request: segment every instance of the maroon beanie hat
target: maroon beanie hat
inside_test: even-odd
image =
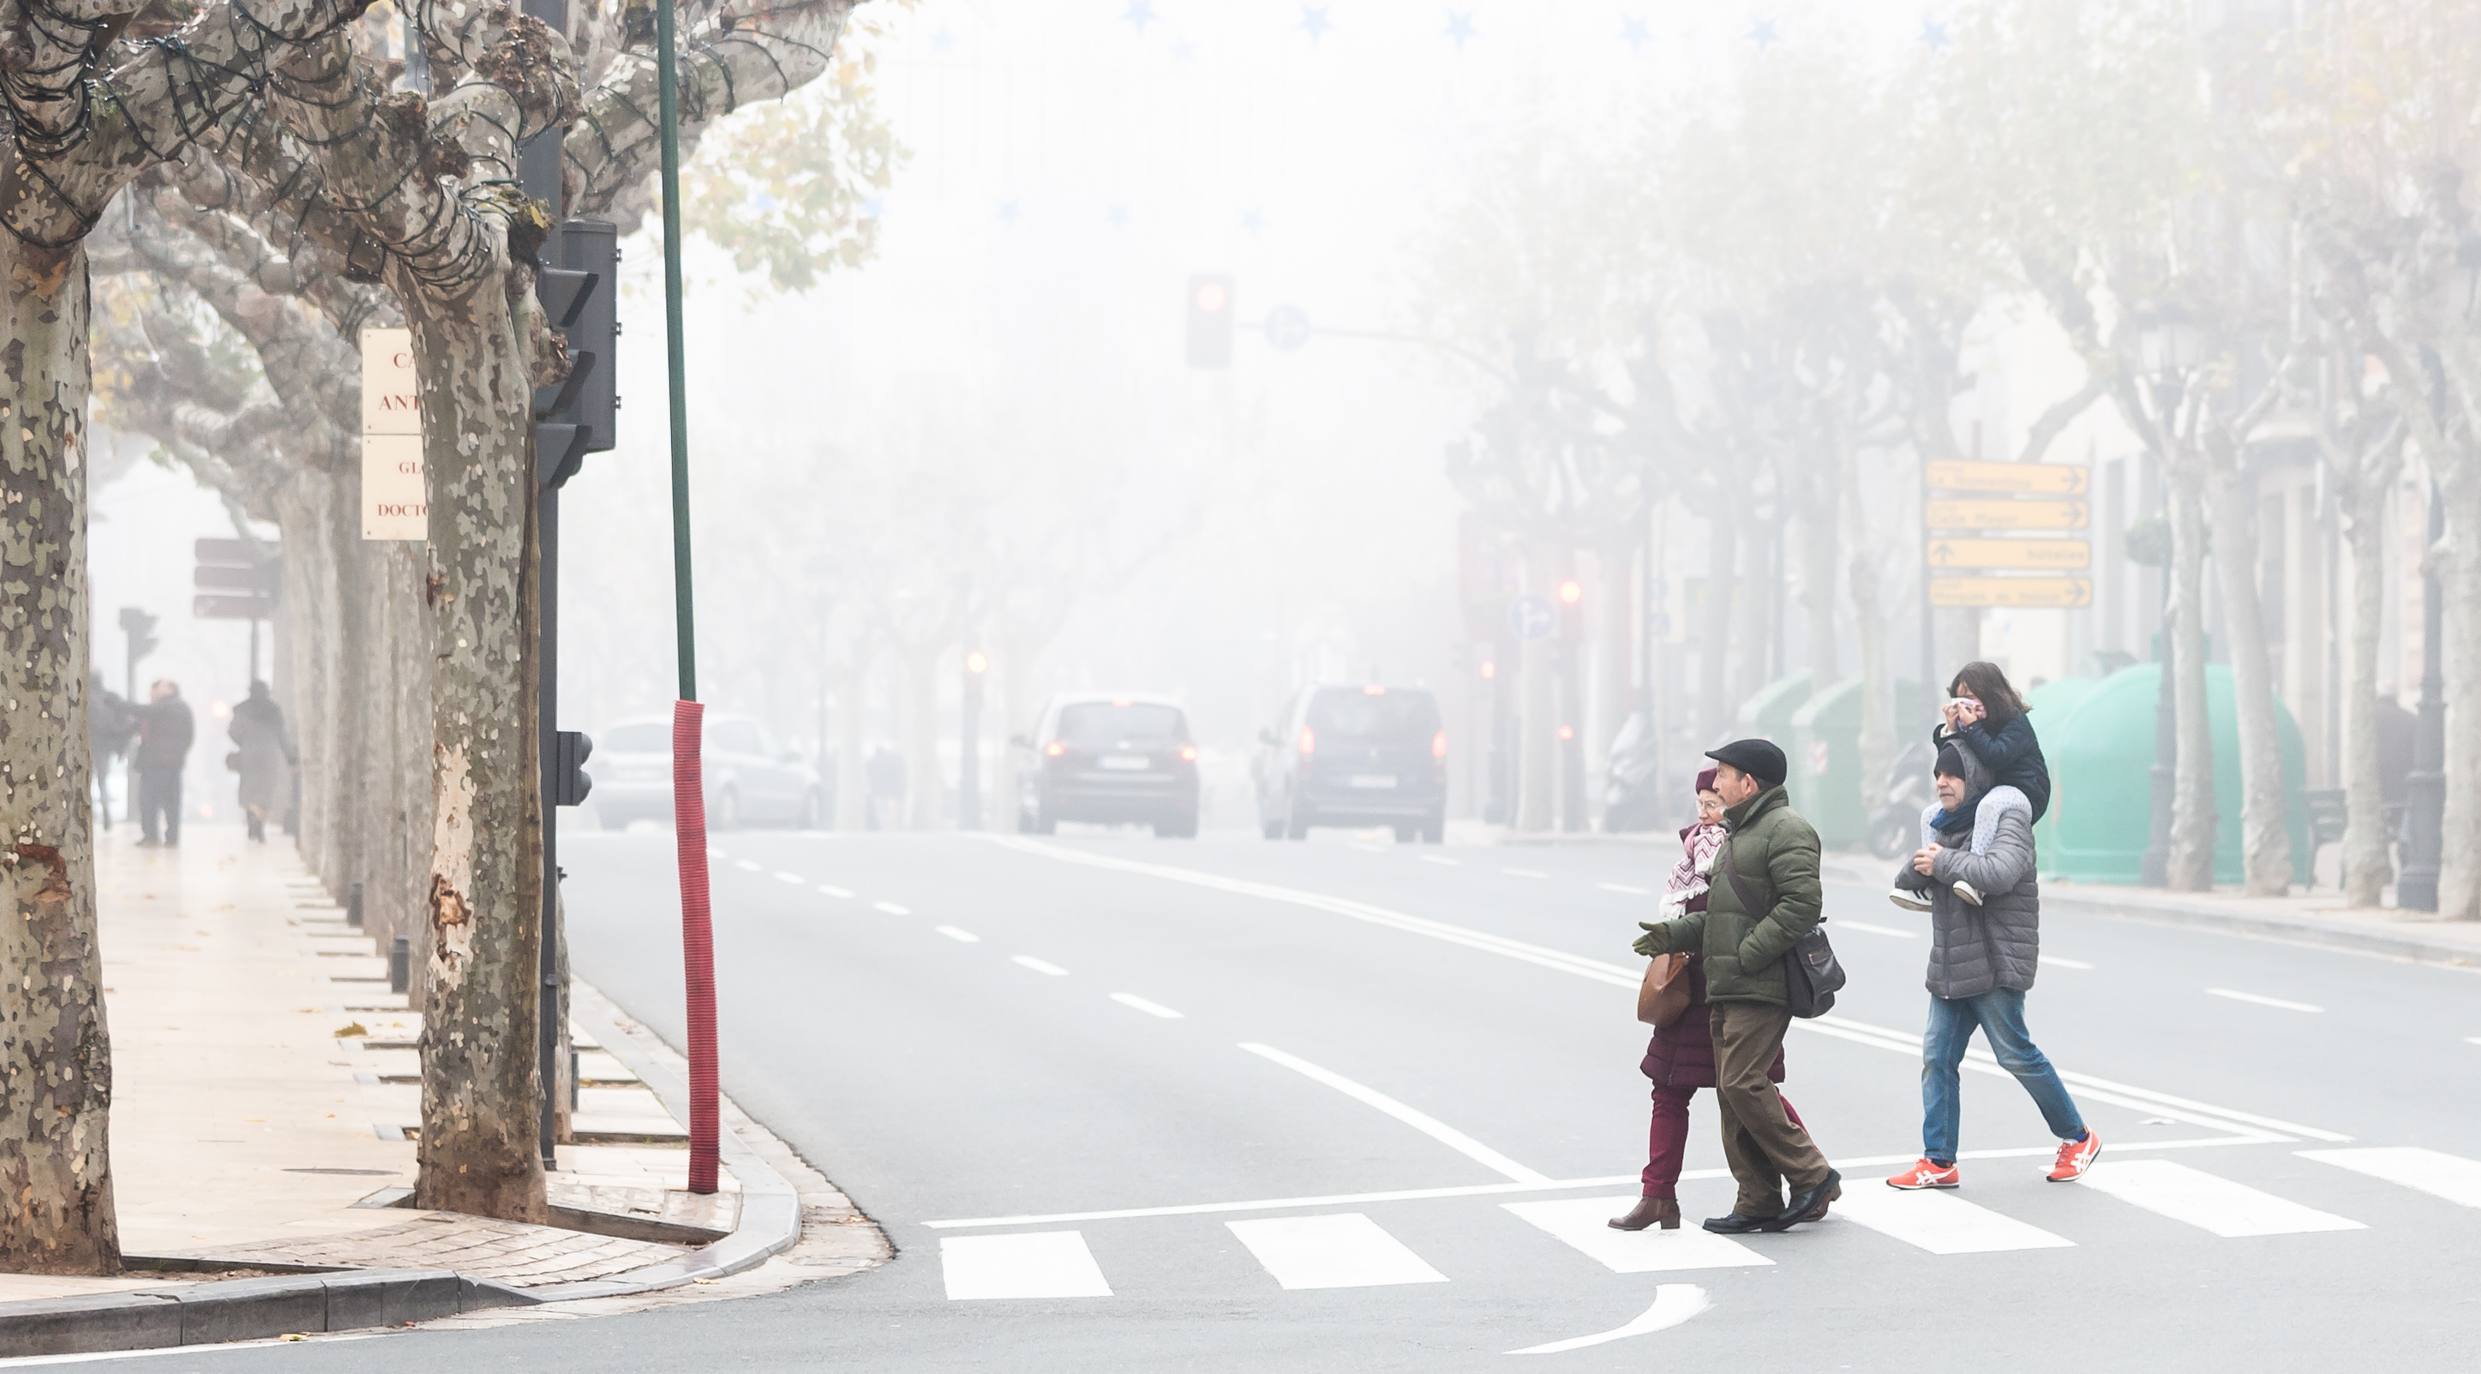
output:
[[[1718,768],[1708,767],[1697,774],[1693,791],[1697,794],[1715,790],[1718,776]]]

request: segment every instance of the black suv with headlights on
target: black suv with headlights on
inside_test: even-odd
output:
[[[1442,842],[1445,822],[1447,742],[1436,697],[1427,689],[1372,685],[1313,686],[1296,693],[1276,727],[1262,733],[1255,768],[1260,825],[1266,838],[1304,838],[1312,826],[1389,825],[1400,842]]]
[[[1183,708],[1165,698],[1118,694],[1058,697],[1048,704],[1032,736],[1018,736],[1011,744],[1029,756],[1019,767],[1018,829],[1027,833],[1050,834],[1061,821],[1150,825],[1159,837],[1194,838],[1199,824],[1198,752]]]

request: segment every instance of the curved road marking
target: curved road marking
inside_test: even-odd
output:
[[[1556,1354],[1659,1331],[1680,1325],[1709,1309],[1712,1302],[1702,1286],[1686,1284],[1664,1284],[1657,1287],[1655,1300],[1644,1313],[1625,1325],[1606,1332],[1538,1345],[1508,1352],[1512,1355]]]

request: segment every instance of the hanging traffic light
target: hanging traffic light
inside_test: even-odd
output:
[[[1230,367],[1235,329],[1234,304],[1234,278],[1229,274],[1197,274],[1190,278],[1187,314],[1187,364],[1198,369],[1222,369]]]

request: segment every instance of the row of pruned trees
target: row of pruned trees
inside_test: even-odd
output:
[[[1891,465],[1964,453],[1954,419],[1996,332],[2041,320],[2082,373],[2027,429],[2015,456],[2036,461],[2080,416],[2107,415],[2165,474],[2178,779],[2170,881],[2183,889],[2209,885],[2214,818],[2203,626],[2212,606],[2237,689],[2247,888],[2279,893],[2293,872],[2250,476],[2254,445],[2279,422],[2313,431],[2353,557],[2345,720],[2346,890],[2369,906],[2392,877],[2377,767],[2377,645],[2386,495],[2413,463],[2441,489],[2450,537],[2430,555],[2446,582],[2449,741],[2443,914],[2481,918],[2481,706],[2481,540],[2481,468],[2474,451],[2481,400],[2481,318],[2472,289],[2481,260],[2481,15],[2412,0],[2204,7],[2183,0],[1978,0],[1901,57],[1878,57],[1820,12],[1703,86],[1649,97],[1639,127],[1604,153],[1512,143],[1480,172],[1434,249],[1436,331],[1491,362],[1496,397],[1475,434],[1490,460],[1452,465],[1477,505],[1515,535],[1561,550],[1614,523],[1643,538],[1640,503],[1675,498],[1710,524],[1710,569],[1729,590],[1706,604],[1701,714],[1711,728],[1735,697],[1723,647],[1744,638],[1759,581],[1732,571],[1777,568],[1797,589],[1815,669],[1863,673],[1872,732],[1887,718],[1889,599],[1914,562],[1869,511]],[[1563,518],[1561,484],[1584,491],[1592,528]],[[1878,777],[1891,742],[1864,736],[1865,777]]]
[[[422,953],[423,1107],[417,1192],[421,1205],[532,1219],[543,1215],[535,1042],[542,808],[535,775],[532,393],[566,366],[531,289],[550,215],[518,185],[519,149],[547,130],[566,129],[561,184],[566,214],[641,219],[657,154],[657,68],[649,10],[574,4],[564,33],[507,5],[412,0],[400,15],[353,0],[221,0],[167,7],[120,0],[6,0],[1,5],[0,368],[6,371],[0,571],[0,792],[9,839],[0,859],[16,919],[0,923],[0,965],[27,972],[0,989],[0,1268],[96,1272],[118,1264],[107,1150],[110,1064],[102,1014],[87,779],[86,436],[98,384],[109,423],[148,436],[248,516],[274,522],[284,542],[290,683],[304,740],[304,853],[330,882],[362,881],[376,934],[408,933]],[[832,75],[849,93],[866,73],[836,50],[858,0],[702,0],[681,7],[683,139],[693,143],[725,115]],[[431,515],[425,544],[364,544],[358,522],[358,333],[368,324],[403,324],[415,337]],[[856,168],[883,177],[893,152],[866,137],[818,150],[806,173],[823,182]],[[794,240],[850,244],[828,221],[843,202],[823,192]],[[408,88],[407,42],[428,79]],[[884,137],[866,118],[830,127]]]

